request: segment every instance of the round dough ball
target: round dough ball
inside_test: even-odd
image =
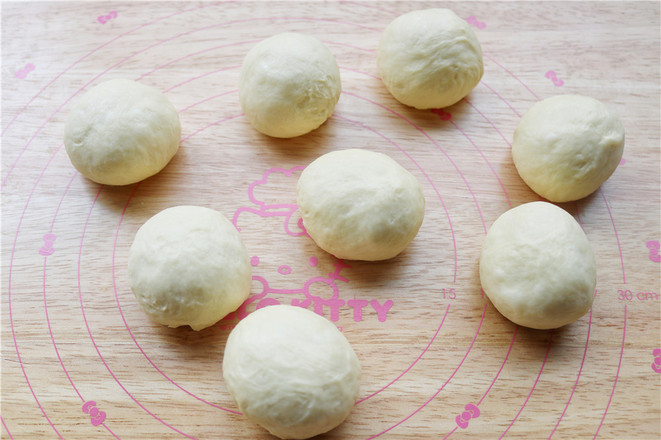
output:
[[[130,286],[144,312],[154,321],[172,327],[188,325],[195,330],[201,330],[212,325],[237,308],[248,298],[252,281],[251,267],[247,251],[234,225],[220,213],[208,208],[196,206],[179,206],[166,209],[153,216],[139,228],[129,252],[128,265]]]
[[[442,108],[456,103],[468,94],[479,82],[483,75],[483,63],[481,47],[477,37],[466,21],[460,18],[450,9],[435,8],[413,11],[399,16],[387,26],[383,33],[379,44],[377,58],[378,70],[386,87],[395,98],[402,103],[419,109]]]
[[[285,439],[305,439],[328,431],[339,425],[349,414],[357,400],[361,373],[358,359],[349,342],[333,323],[311,311],[296,306],[276,305],[259,309],[244,318],[231,332],[226,343],[222,368],[226,384],[242,413],[250,420],[265,428],[277,437]]]
[[[289,138],[305,134],[317,128],[330,117],[339,98],[341,90],[340,73],[335,58],[326,46],[318,39],[312,36],[288,32],[275,35],[260,42],[249,51],[242,64],[239,83],[239,96],[242,108],[247,118],[255,129],[267,135],[280,138]]]
[[[347,149],[322,155],[304,169],[297,184],[297,200],[304,226],[310,236],[320,248],[341,259],[376,261],[392,258],[399,254],[415,237],[423,221],[425,201],[419,182],[412,174],[387,155],[362,149]]]
[[[181,136],[181,128],[177,111],[164,94],[154,88],[126,79],[114,79],[102,83],[89,90],[75,105],[68,116],[64,131],[64,143],[66,151],[74,167],[84,176],[98,183],[110,185],[126,185],[140,181],[157,173],[164,168],[178,150]]]
[[[553,204],[541,201],[524,204],[509,210],[500,216],[489,229],[481,251],[479,270],[482,288],[498,311],[516,324],[537,329],[548,329],[560,327],[575,321],[585,314],[592,305],[596,284],[596,262],[591,246],[583,230],[570,214]]]
[[[523,116],[514,132],[512,151],[513,160],[520,176],[531,189],[549,201],[558,202],[574,201],[587,196],[597,190],[601,184],[609,178],[620,162],[623,152],[625,135],[623,126],[618,118],[602,102],[589,97],[577,95],[559,95],[537,102]]]

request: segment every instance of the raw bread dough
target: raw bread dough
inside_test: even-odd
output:
[[[348,417],[357,399],[361,372],[358,359],[349,342],[333,323],[311,311],[296,306],[276,305],[259,309],[244,318],[231,332],[226,343],[223,361],[223,375],[227,386],[242,413],[249,419],[267,429],[275,436],[285,439],[306,439],[333,429]]]
[[[547,329],[560,327],[575,321],[585,314],[591,307],[596,285],[596,262],[591,246],[584,232],[572,216],[562,209],[550,203],[541,201],[524,204],[509,210],[500,216],[490,228],[482,247],[479,270],[483,290],[500,313],[516,324],[537,329]]]
[[[521,177],[532,190],[546,199],[555,202],[565,202],[580,199],[587,196],[599,188],[602,183],[608,179],[617,167],[622,157],[625,137],[624,129],[619,119],[602,102],[589,97],[577,95],[558,95],[541,101],[535,104],[524,114],[514,133],[512,151],[514,163]]]
[[[157,173],[164,168],[178,150],[181,134],[180,122],[176,109],[161,92],[151,87],[126,79],[114,79],[102,83],[89,90],[75,105],[68,116],[64,132],[64,140],[65,148],[74,167],[84,176],[98,183],[112,185],[125,185],[140,181]]]
[[[252,281],[251,267],[247,251],[235,226],[218,211],[198,206],[176,206],[164,210],[155,215],[140,227],[130,248],[128,264],[130,286],[143,310],[154,321],[172,327],[188,325],[196,331],[209,327],[240,306],[248,297]]]
[[[287,32],[275,35],[260,42],[249,51],[244,60],[241,70],[239,84],[239,95],[242,108],[247,118],[255,129],[270,136],[282,138],[289,138],[305,134],[317,128],[330,117],[339,98],[341,90],[340,73],[335,58],[326,46],[315,37],[298,33]]]
[[[450,106],[465,97],[479,82],[483,75],[483,63],[481,47],[477,37],[466,21],[460,18],[450,9],[434,8],[423,10],[417,10],[401,15],[389,24],[383,33],[379,44],[377,58],[379,73],[386,87],[395,98],[402,103],[419,109],[438,108]]]
[[[415,237],[423,221],[425,201],[419,182],[411,173],[385,154],[361,149],[348,149],[328,153],[318,158],[305,168],[300,177],[297,186],[297,201],[306,231],[319,247],[341,259],[377,261],[392,258],[399,254]]]

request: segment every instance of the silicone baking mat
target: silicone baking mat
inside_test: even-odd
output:
[[[363,369],[360,397],[347,421],[321,438],[351,439],[472,438],[582,438],[659,439],[661,358],[660,318],[659,2],[242,2],[139,2],[2,2],[2,438],[267,439],[269,434],[240,415],[222,380],[221,365],[225,340],[237,321],[258,307],[279,303],[298,304],[323,315],[336,324],[355,348]],[[580,222],[593,246],[599,269],[593,309],[576,323],[554,331],[537,331],[515,326],[497,312],[482,292],[476,267],[482,240],[492,222],[509,208],[539,199],[520,179],[511,161],[510,141],[521,115],[538,100],[562,93],[585,94],[603,101],[621,117],[627,134],[624,156],[616,172],[596,193],[580,201],[560,205]],[[127,252],[138,227],[162,208],[192,203],[216,209],[235,222],[250,253],[254,279],[250,299],[236,312],[207,330],[171,329],[150,322],[136,303],[127,281]],[[388,154],[419,178],[427,201],[425,220],[415,241],[396,259],[375,263],[338,260],[318,249],[300,228],[294,187],[302,169],[322,153],[345,148],[366,148]],[[182,125],[181,149],[160,174],[134,185],[115,187],[97,185],[75,172],[63,148],[63,125],[74,102],[95,84],[121,76],[161,89],[178,109]],[[285,30],[317,35],[334,54],[341,69],[343,92],[333,115],[322,127],[307,135],[287,140],[269,138],[254,131],[241,112],[237,92],[238,75],[244,54],[260,40]],[[383,28],[399,14],[429,7],[450,7],[473,27],[483,47],[485,74],[479,85],[462,101],[444,110],[420,111],[398,104],[381,84],[376,66],[376,48]]]

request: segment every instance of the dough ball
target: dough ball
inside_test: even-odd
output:
[[[251,267],[247,251],[234,225],[220,213],[208,208],[196,206],[178,206],[163,210],[151,218],[140,227],[130,249],[128,263],[130,285],[142,309],[154,321],[172,327],[188,325],[196,331],[209,327],[240,306],[248,297],[252,281]]]
[[[227,386],[241,412],[250,420],[262,426],[280,439],[306,439],[331,430],[345,420],[357,400],[361,373],[358,359],[349,342],[333,323],[311,311],[296,306],[276,305],[259,309],[244,318],[231,332],[226,343],[223,361],[223,375]]]
[[[300,177],[297,186],[297,200],[304,226],[310,236],[320,248],[342,259],[375,261],[392,258],[399,254],[415,237],[423,221],[425,201],[419,182],[412,174],[387,155],[362,149],[347,149],[322,155],[305,168]]]
[[[523,116],[514,132],[512,148],[513,161],[521,177],[532,190],[549,201],[562,202],[577,200],[587,196],[597,190],[601,184],[609,178],[620,162],[623,153],[625,133],[620,120],[602,102],[589,97],[577,95],[559,95],[537,102]]]
[[[124,79],[114,79],[102,83],[89,90],[75,105],[68,116],[64,132],[64,145],[72,164],[84,176],[98,183],[110,185],[126,185],[140,181],[157,173],[164,168],[178,150],[181,134],[180,122],[176,109],[160,91],[133,81]]]
[[[500,313],[516,324],[537,329],[548,329],[560,327],[575,321],[585,314],[591,307],[596,285],[596,262],[591,246],[583,230],[570,214],[553,204],[539,201],[521,205],[502,214],[489,229],[481,251],[479,270],[483,290]]]
[[[483,75],[483,63],[481,47],[477,37],[466,21],[460,18],[450,9],[435,8],[409,12],[398,17],[387,26],[383,33],[379,44],[377,58],[379,73],[386,87],[397,100],[406,105],[421,109],[446,107],[456,103],[468,94],[479,82]]]
[[[335,58],[326,46],[318,39],[312,36],[288,32],[275,35],[260,42],[249,51],[242,64],[239,83],[239,95],[242,108],[247,118],[255,129],[267,135],[280,138],[289,138],[305,134],[317,128],[330,117],[339,98],[341,90],[340,73]]]

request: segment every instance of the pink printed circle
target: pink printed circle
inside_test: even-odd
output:
[[[287,275],[291,273],[292,271],[291,267],[287,265],[282,265],[278,267],[278,268],[277,272],[283,275]]]

